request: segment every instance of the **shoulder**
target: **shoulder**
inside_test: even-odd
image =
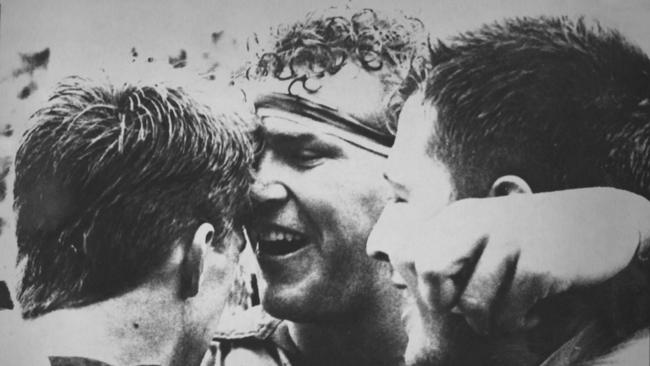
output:
[[[213,336],[210,346],[210,350],[206,353],[202,365],[227,366],[247,365],[264,366],[274,366],[278,365],[287,366],[291,365],[287,356],[287,352],[291,352],[292,343],[283,341],[286,328],[286,322],[275,318],[266,313],[258,306],[237,314],[223,318]]]
[[[41,335],[35,332],[31,332],[25,321],[21,318],[18,309],[0,311],[0,359],[8,364],[19,366],[23,365],[28,366],[51,366],[46,354],[42,352]]]
[[[229,316],[224,316],[220,321],[219,325],[213,335],[213,340],[220,341],[234,341],[250,339],[264,340],[270,337],[277,329],[281,325],[283,321],[273,317],[265,312],[260,305]]]
[[[108,364],[94,359],[92,359],[83,357],[53,356],[49,356],[50,366],[112,366]]]
[[[641,366],[650,365],[650,328],[647,328],[640,331],[628,340],[619,345],[606,355],[586,365],[636,366],[635,365]]]
[[[650,328],[645,328],[640,330],[613,346],[608,346],[610,335],[603,333],[603,329],[592,326],[588,326],[575,337],[570,340],[561,347],[546,360],[541,366],[565,366],[569,365],[592,366],[645,366],[650,364]]]

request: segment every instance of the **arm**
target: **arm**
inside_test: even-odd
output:
[[[469,324],[481,335],[496,331],[516,331],[534,325],[534,319],[527,319],[527,312],[540,300],[576,287],[598,284],[614,276],[628,265],[634,258],[644,262],[647,269],[650,249],[650,202],[642,197],[625,191],[608,188],[589,188],[555,192],[457,201],[435,215],[427,217],[415,217],[397,203],[387,207],[370,240],[404,240],[403,250],[389,252],[393,265],[407,277],[412,276],[409,286],[435,311],[453,311],[464,315]],[[385,226],[382,221],[391,223]]]

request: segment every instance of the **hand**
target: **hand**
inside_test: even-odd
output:
[[[635,255],[646,259],[650,250],[650,203],[644,198],[625,191],[608,188],[590,188],[535,194],[523,194],[481,199],[468,199],[455,202],[436,214],[426,215],[416,213],[403,203],[388,204],[368,241],[368,252],[381,251],[388,254],[395,269],[401,273],[410,289],[436,313],[451,311],[461,313],[476,331],[483,334],[499,331],[512,331],[526,329],[535,323],[535,319],[527,319],[528,312],[539,300],[565,291],[573,287],[595,285],[607,280],[627,266]]]

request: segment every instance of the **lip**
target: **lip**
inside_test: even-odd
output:
[[[413,320],[417,315],[417,310],[416,306],[415,301],[410,295],[403,295],[403,302],[401,314],[401,321],[403,326],[407,329],[411,326]]]
[[[393,286],[400,290],[406,290],[407,286],[406,282],[403,277],[399,274],[399,272],[394,269],[391,264],[391,282]]]
[[[299,229],[295,229],[285,225],[273,222],[260,222],[255,225],[252,229],[253,232],[258,233],[262,231],[269,230],[275,230],[284,231],[297,235],[307,236],[306,235],[303,230]]]
[[[390,257],[386,254],[382,252],[375,253],[371,253],[371,257],[380,262],[384,263],[388,266],[390,273],[390,281],[393,286],[399,290],[403,290],[407,289],[407,283],[397,269],[396,271],[395,265],[391,262]]]
[[[301,230],[297,230],[280,224],[266,222],[264,223],[260,223],[253,228],[252,229],[252,242],[255,252],[258,257],[273,258],[289,258],[297,254],[302,251],[310,245],[310,241],[308,235]],[[265,232],[281,232],[298,237],[300,242],[295,250],[291,250],[286,253],[270,253],[269,251],[261,250],[260,248],[262,244],[260,238]],[[270,244],[264,244],[270,246],[277,245],[283,245],[281,244]],[[285,242],[287,241],[279,239],[278,242]]]

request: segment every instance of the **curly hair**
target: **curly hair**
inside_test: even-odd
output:
[[[336,74],[348,63],[355,63],[368,72],[374,72],[384,87],[386,102],[407,75],[412,67],[418,70],[430,67],[428,51],[428,37],[423,24],[419,19],[407,16],[400,12],[390,13],[380,13],[371,9],[360,10],[332,8],[324,11],[309,13],[304,20],[275,27],[264,38],[256,34],[247,43],[247,49],[253,58],[233,74],[232,83],[243,79],[257,81],[272,78],[279,80],[291,80],[288,86],[288,94],[298,82],[306,92],[315,93],[321,87],[312,85],[311,81]],[[390,103],[384,111],[386,119],[384,128],[387,135],[393,134],[392,129],[402,104]]]
[[[249,168],[253,153],[252,145],[243,130],[244,122],[234,115],[215,115],[209,108],[196,102],[183,89],[156,83],[144,84],[105,85],[80,78],[69,78],[60,84],[47,105],[34,114],[35,125],[25,136],[16,156],[15,207],[17,214],[18,263],[23,267],[23,276],[17,292],[25,318],[34,317],[60,308],[83,306],[116,296],[138,285],[165,261],[179,240],[188,240],[201,222],[211,222],[216,228],[215,244],[233,228],[235,218],[243,210],[251,178]]]
[[[270,76],[283,80],[293,79],[304,83],[309,78],[335,74],[349,61],[356,62],[367,71],[388,70],[399,78],[394,81],[398,83],[405,77],[413,58],[426,56],[426,35],[422,22],[418,19],[400,14],[394,17],[385,16],[371,9],[364,9],[349,16],[310,13],[305,20],[288,25],[281,25],[271,30],[269,42],[261,42],[257,35],[247,43],[248,50],[255,53],[255,60],[244,67],[243,71],[248,78],[256,78]],[[271,49],[265,49],[264,43],[272,45]]]

